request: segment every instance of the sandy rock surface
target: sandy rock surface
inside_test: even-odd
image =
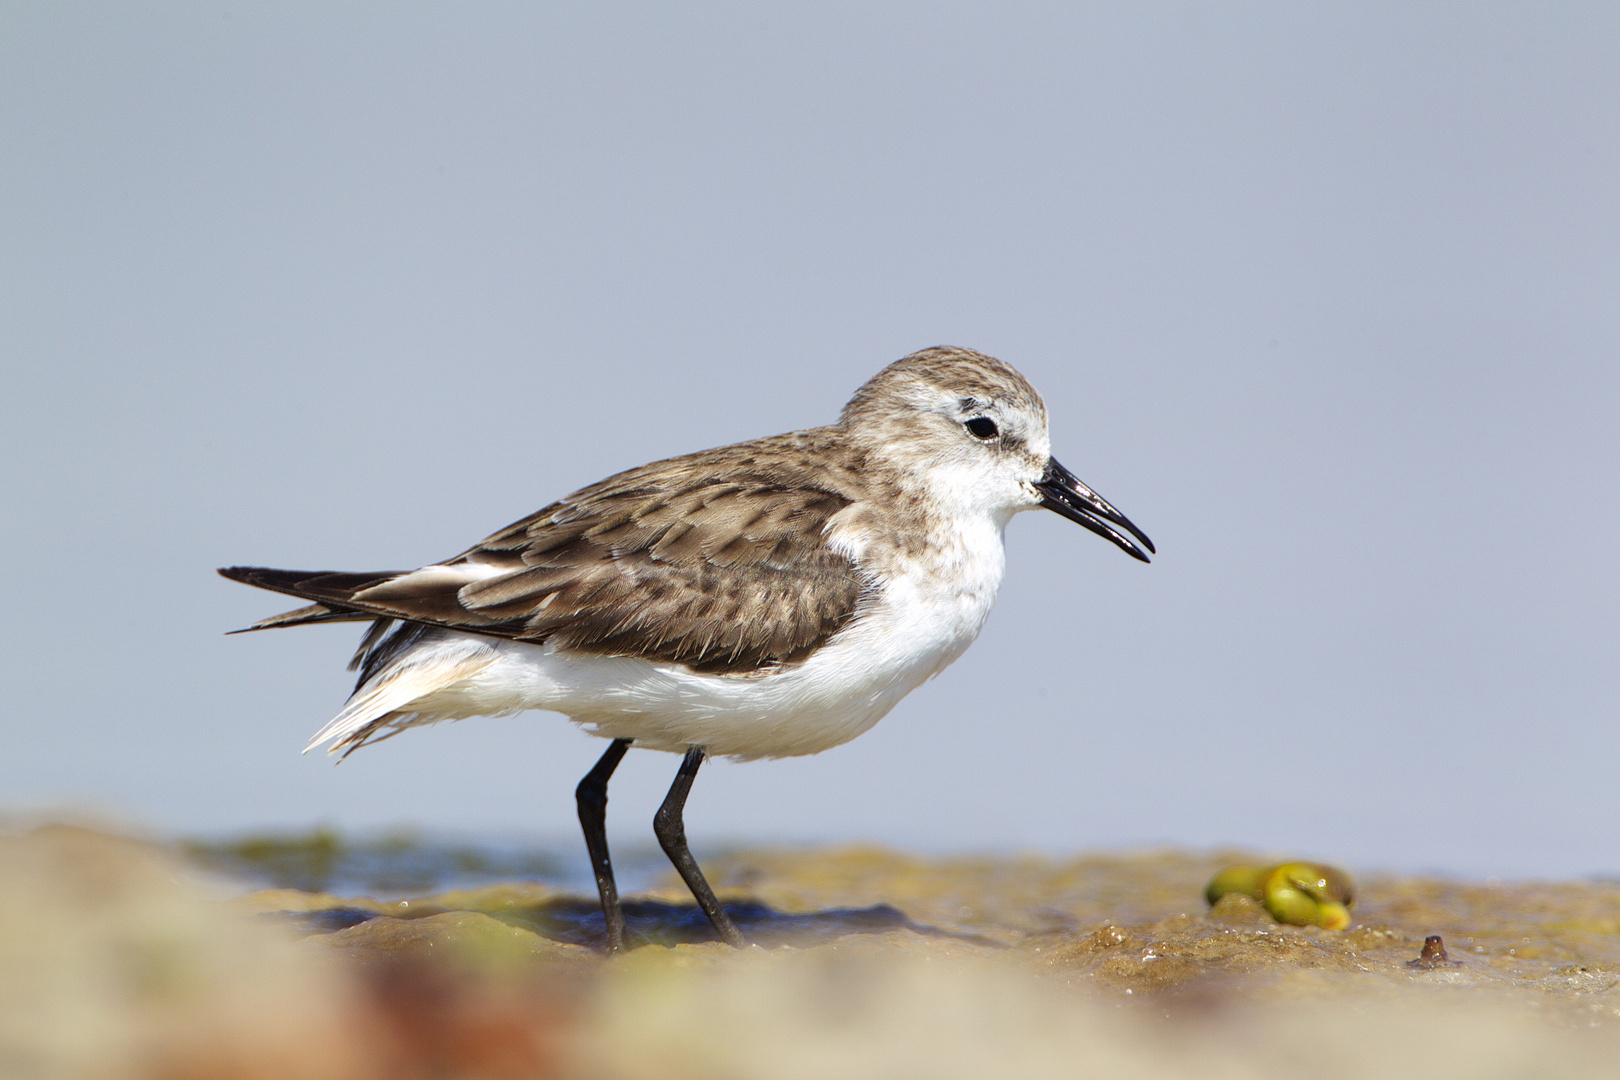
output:
[[[206,1077],[920,1078],[993,1077],[1547,1077],[1620,1075],[1620,885],[1600,883],[1466,884],[1411,878],[1364,878],[1349,931],[1283,927],[1242,896],[1206,911],[1201,887],[1229,857],[1161,853],[1086,859],[918,859],[878,850],[744,852],[710,862],[711,875],[755,948],[738,952],[714,943],[692,905],[673,887],[634,898],[628,906],[634,950],[606,960],[593,900],[521,883],[393,902],[280,890],[227,898],[161,850],[84,830],[55,827],[0,836],[0,1076],[200,1079]],[[1427,936],[1442,935],[1450,958],[1413,967]]]

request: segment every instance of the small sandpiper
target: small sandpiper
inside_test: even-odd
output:
[[[372,621],[352,661],[360,676],[352,698],[309,744],[346,754],[418,724],[535,709],[561,713],[612,743],[576,789],[577,806],[603,907],[607,949],[622,949],[625,931],[604,830],[608,780],[631,746],[684,754],[675,782],[654,819],[654,833],[724,942],[746,944],[687,849],[682,814],[693,778],[708,754],[746,760],[815,754],[867,731],[905,695],[954,661],[980,633],[1004,572],[1004,526],[1019,511],[1045,507],[1100,535],[1144,563],[1155,549],[1145,534],[1051,457],[1045,406],[1033,387],[1010,365],[968,349],[940,347],[917,352],[886,367],[856,391],[835,424],[693,453],[628,470],[565,497],[444,562],[409,571],[358,573],[231,567],[219,572],[230,579],[299,597],[310,605],[255,623],[249,630],[339,621]]]

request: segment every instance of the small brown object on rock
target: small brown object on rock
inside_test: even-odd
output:
[[[1445,949],[1442,935],[1428,935],[1425,940],[1420,956],[1416,959],[1407,962],[1407,966],[1422,970],[1429,970],[1449,966],[1459,966],[1462,962],[1450,959]]]

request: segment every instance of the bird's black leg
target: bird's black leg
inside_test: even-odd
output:
[[[580,819],[604,914],[607,951],[614,952],[621,950],[624,942],[625,920],[620,906],[610,858],[605,830],[608,782],[631,744],[630,739],[615,739],[596,764],[576,787],[576,800]]]
[[[684,831],[683,810],[692,782],[706,754],[700,747],[693,746],[688,749],[670,791],[654,818],[654,831],[662,847],[710,920],[722,941],[737,948],[747,947],[747,941],[721,906],[689,850]]]

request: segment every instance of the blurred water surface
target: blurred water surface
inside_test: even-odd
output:
[[[594,894],[595,888],[582,844],[532,837],[495,838],[433,833],[410,828],[348,833],[326,826],[307,831],[267,831],[180,839],[174,844],[182,855],[206,871],[250,889],[288,888],[346,896],[363,895],[387,899],[508,882],[530,881]],[[631,893],[646,888],[670,867],[662,853],[651,844],[612,852],[620,888]]]

